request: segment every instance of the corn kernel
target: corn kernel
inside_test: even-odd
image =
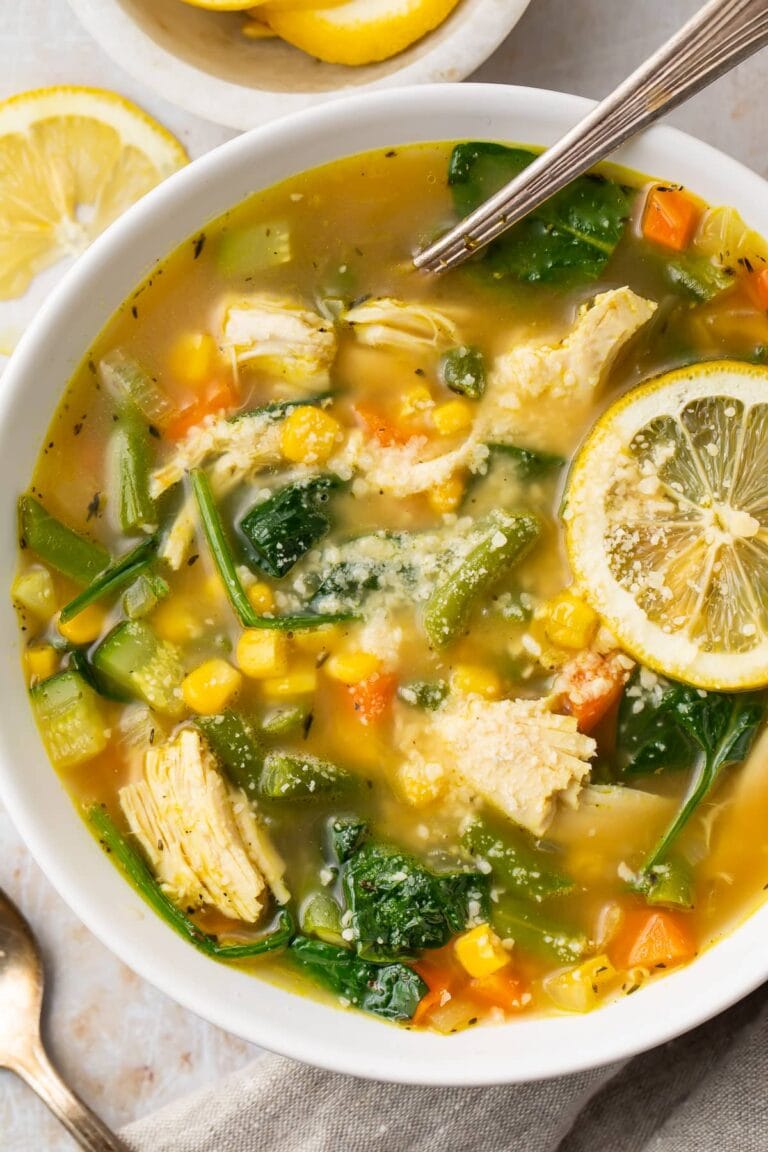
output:
[[[465,485],[463,478],[457,474],[431,489],[428,494],[428,502],[432,510],[439,514],[452,513],[459,505],[464,495]]]
[[[473,664],[458,664],[453,667],[450,683],[452,691],[466,695],[475,694],[489,700],[499,699],[502,694],[502,685],[500,677],[493,669],[486,666]]]
[[[335,625],[329,624],[315,628],[297,631],[293,638],[294,646],[300,651],[312,655],[318,656],[333,649],[339,642],[343,634],[342,629]]]
[[[220,577],[216,573],[212,573],[206,577],[203,588],[205,597],[214,603],[226,599],[226,591]]]
[[[245,675],[251,678],[258,679],[283,676],[288,671],[288,639],[284,633],[276,630],[247,629],[241,634],[236,647],[236,658],[238,666]]]
[[[59,662],[59,654],[51,645],[40,645],[26,649],[25,661],[28,674],[38,680],[46,679],[55,673]]]
[[[91,604],[65,623],[58,622],[58,629],[61,635],[72,644],[79,645],[89,643],[98,638],[104,626],[106,618],[106,612],[100,604]]]
[[[566,591],[553,598],[544,607],[544,630],[548,639],[556,646],[579,650],[588,647],[597,632],[598,618],[595,612],[582,599],[570,592]]]
[[[446,783],[446,774],[444,768],[436,762],[417,763],[406,761],[399,768],[397,774],[397,788],[403,799],[414,807],[423,807],[437,800],[443,791]]]
[[[399,415],[402,419],[407,420],[424,412],[434,407],[434,401],[429,388],[422,384],[415,384],[404,390],[400,399]]]
[[[457,398],[436,407],[432,414],[434,426],[441,436],[451,436],[468,430],[473,421],[474,410],[471,404],[465,400]]]
[[[340,439],[341,426],[334,418],[321,408],[310,406],[300,406],[292,410],[283,422],[280,441],[282,454],[289,461],[299,463],[323,463],[327,461]]]
[[[262,681],[262,690],[265,697],[271,700],[281,700],[310,695],[315,691],[317,684],[317,673],[314,666],[296,668],[284,676],[269,678]]]
[[[181,685],[182,696],[187,706],[193,711],[203,715],[213,715],[223,710],[242,685],[242,677],[239,671],[226,661],[218,657],[203,663],[186,676]]]
[[[511,956],[489,924],[483,923],[465,933],[456,940],[454,947],[456,957],[471,977],[479,978],[491,975],[511,962]]]
[[[379,658],[371,653],[360,651],[354,652],[337,652],[330,656],[323,666],[324,670],[332,679],[348,686],[352,686],[368,678],[380,670],[381,664]]]
[[[615,980],[617,976],[616,970],[605,954],[590,958],[576,967],[551,975],[544,980],[544,990],[557,1007],[567,1011],[585,1013],[597,1007],[600,997]]]
[[[217,346],[211,335],[205,332],[187,332],[177,338],[169,353],[168,364],[171,373],[179,383],[195,388],[207,382],[215,364],[217,353]]]
[[[190,598],[176,596],[162,600],[152,614],[152,624],[155,631],[160,638],[174,644],[181,644],[198,638],[203,634],[204,626],[199,608]]]
[[[256,612],[261,613],[268,613],[273,611],[275,606],[275,598],[271,587],[264,582],[256,582],[246,589],[246,593],[248,600]]]

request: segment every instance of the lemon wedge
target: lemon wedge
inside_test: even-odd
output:
[[[22,93],[0,103],[0,300],[9,300],[23,295],[38,272],[66,257],[79,254],[121,212],[189,159],[181,145],[174,137],[132,103],[111,92],[79,87],[56,87]]]
[[[458,4],[460,0],[349,0],[345,2],[309,8],[301,4],[292,8],[279,0],[258,6],[260,11],[271,28],[286,41],[325,62],[356,66],[383,60],[399,53],[441,24]]]
[[[563,512],[570,565],[584,595],[629,653],[654,670],[704,689],[748,689],[768,684],[768,370],[744,363],[723,361],[698,364],[666,374],[630,392],[608,409],[594,427],[572,465]]]

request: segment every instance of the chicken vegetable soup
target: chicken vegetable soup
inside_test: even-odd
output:
[[[159,264],[106,326],[66,390],[19,508],[21,556],[12,594],[20,617],[31,705],[50,759],[111,859],[169,926],[212,957],[349,1008],[445,1033],[530,1012],[586,1012],[688,962],[757,906],[768,880],[768,787],[760,733],[768,671],[768,510],[764,468],[768,449],[768,248],[730,208],[709,208],[688,190],[615,170],[582,178],[462,269],[435,279],[412,271],[409,255],[531,161],[530,151],[483,142],[411,146],[344,159],[259,193],[207,227]]]

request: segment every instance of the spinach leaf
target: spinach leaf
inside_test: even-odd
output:
[[[240,530],[246,539],[257,565],[273,578],[282,578],[330,529],[330,521],[319,507],[329,499],[329,492],[339,484],[333,477],[322,477],[287,485],[253,508],[240,522]]]
[[[351,857],[344,871],[343,885],[359,954],[368,959],[390,959],[446,944],[455,934],[464,930],[470,920],[488,915],[488,880],[478,871],[433,872],[417,859],[388,844],[366,843]]]
[[[366,837],[368,829],[366,823],[353,817],[337,817],[330,820],[329,835],[331,850],[338,863],[343,864],[357,851]]]
[[[696,754],[696,744],[680,724],[676,709],[681,693],[686,694],[693,690],[658,676],[639,666],[634,669],[625,687],[619,709],[617,729],[617,766],[622,775],[645,775],[692,767]]]
[[[663,715],[668,733],[676,732],[687,740],[692,751],[691,776],[687,792],[675,817],[643,864],[638,887],[652,896],[655,885],[666,879],[669,852],[690,818],[715,785],[724,769],[732,764],[742,762],[748,754],[764,716],[765,704],[763,699],[753,694],[730,694],[706,692],[684,685],[669,685],[663,696]],[[652,760],[661,756],[657,732]],[[679,741],[676,749],[683,749]]]
[[[600,276],[623,235],[630,212],[632,192],[600,175],[586,175],[578,179],[488,247],[478,266],[495,279],[506,277],[528,283],[568,283],[593,280]],[[537,158],[535,153],[488,142],[470,142],[458,145],[452,153],[447,180],[452,189],[455,208],[464,217]]]
[[[412,1018],[419,1002],[427,991],[427,986],[415,971],[400,962],[378,965],[364,960],[345,949],[317,940],[295,937],[287,954],[320,983],[361,1010],[392,1020],[408,1020]]]

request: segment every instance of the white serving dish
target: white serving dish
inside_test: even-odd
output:
[[[466,1085],[533,1080],[617,1061],[690,1029],[747,994],[768,977],[768,907],[763,908],[693,964],[593,1014],[519,1019],[503,1026],[472,1029],[450,1037],[399,1029],[365,1016],[304,999],[205,958],[163,924],[125,882],[88,833],[48,761],[34,725],[20,669],[20,638],[9,598],[0,600],[3,706],[0,722],[0,796],[43,871],[86,925],[131,968],[197,1014],[261,1046],[316,1065],[361,1076],[412,1083]],[[239,137],[176,174],[113,224],[66,276],[23,338],[3,378],[0,407],[0,588],[9,589],[15,564],[16,496],[26,487],[49,420],[71,373],[114,310],[165,253],[243,197],[296,171],[367,149],[442,139],[487,138],[534,144],[551,143],[591,106],[583,99],[545,91],[475,85],[445,85],[383,92],[325,105]],[[713,204],[733,204],[753,226],[768,235],[768,188],[763,180],[730,158],[673,129],[656,128],[620,152],[619,161],[640,171],[686,184]]]

